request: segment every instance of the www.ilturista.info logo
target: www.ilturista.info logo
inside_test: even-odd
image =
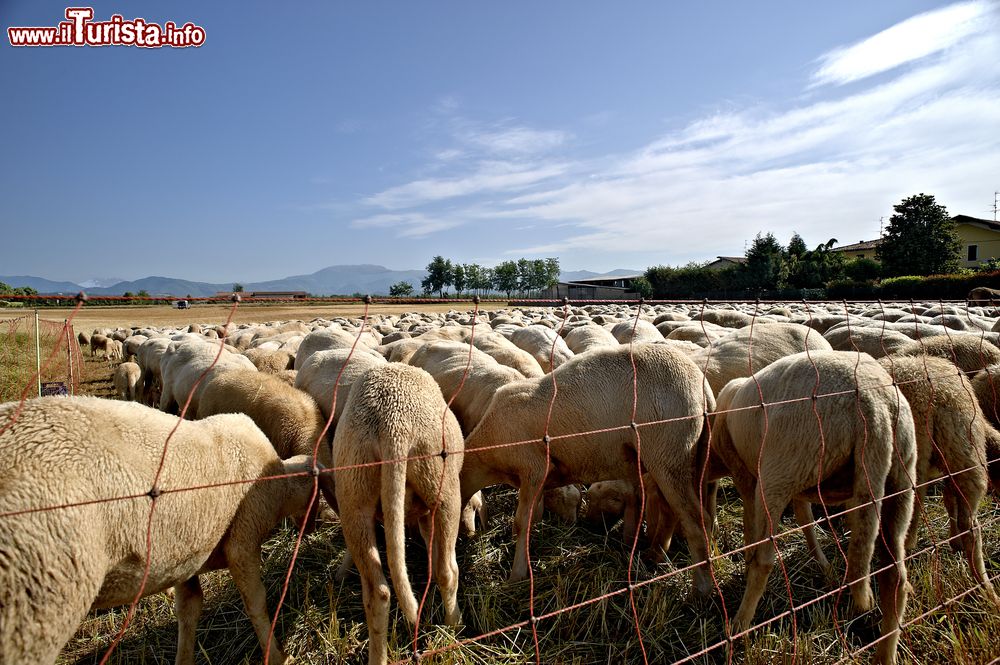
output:
[[[172,20],[161,25],[148,22],[141,17],[126,21],[122,15],[115,14],[107,21],[93,21],[94,11],[92,7],[70,7],[65,10],[66,21],[60,21],[56,27],[11,27],[7,29],[10,44],[15,47],[40,46],[135,46],[145,48],[170,47],[174,48],[199,47],[206,41],[205,29],[190,22],[178,27]]]

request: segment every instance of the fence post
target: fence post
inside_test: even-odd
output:
[[[39,314],[36,308],[34,312],[35,334],[36,366],[37,388],[38,397],[41,397],[41,370],[40,337],[40,331]]]
[[[64,319],[64,329],[67,341],[67,356],[68,378],[68,390],[70,395],[75,395],[73,373],[73,345],[76,341],[72,328],[69,324],[68,319]]]

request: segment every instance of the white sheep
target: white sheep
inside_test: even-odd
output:
[[[464,435],[470,433],[481,420],[495,394],[501,387],[526,378],[514,369],[499,363],[492,357],[467,344],[449,341],[432,341],[419,348],[409,359],[407,364],[424,369],[434,378],[458,419]]]
[[[893,664],[907,597],[905,541],[912,511],[917,456],[913,416],[907,400],[893,387],[892,377],[869,355],[834,351],[817,351],[784,357],[749,377],[733,380],[720,393],[713,425],[712,451],[729,470],[744,504],[744,537],[747,544],[757,543],[747,553],[747,586],[731,627],[734,635],[749,628],[775,560],[774,533],[783,510],[793,501],[800,521],[811,522],[807,502],[846,503],[851,509],[846,518],[851,533],[846,574],[856,609],[868,612],[874,605],[869,573],[876,545],[891,565],[879,575],[883,639],[877,646],[875,660]],[[813,541],[810,550],[819,549]]]
[[[387,558],[399,604],[408,622],[416,624],[418,606],[409,581],[405,560],[404,522],[417,521],[426,540],[433,529],[433,543],[427,544],[434,557],[432,568],[445,606],[445,622],[453,626],[462,622],[457,602],[458,569],[455,547],[463,510],[459,476],[462,462],[463,438],[457,421],[448,409],[434,379],[422,370],[395,362],[372,367],[355,381],[336,431],[332,449],[336,466],[336,495],[345,541],[359,571],[369,635],[369,664],[387,663],[388,606],[389,592],[376,546],[375,518],[380,506],[385,524]]]
[[[744,327],[714,341],[707,347],[690,356],[705,374],[715,394],[719,393],[726,384],[734,378],[745,377],[784,357],[806,351],[832,351],[828,341],[811,328],[793,323],[773,323],[766,326]]]
[[[952,361],[964,372],[973,373],[995,364],[1000,364],[1000,348],[978,335],[953,333],[948,335],[937,335],[931,338],[915,340],[895,351],[895,355],[908,356],[917,356],[924,355],[940,357]]]
[[[565,342],[553,329],[540,325],[532,325],[515,330],[510,337],[511,342],[534,357],[544,371],[549,372],[571,359],[574,355]]]
[[[694,479],[697,455],[704,453],[708,442],[707,430],[703,428],[703,414],[715,406],[711,390],[703,391],[703,374],[683,353],[661,344],[639,344],[631,347],[601,348],[574,357],[549,376],[523,380],[500,388],[482,420],[466,440],[466,457],[461,480],[464,500],[485,486],[503,482],[520,489],[515,525],[518,536],[510,578],[513,582],[527,577],[526,539],[533,499],[541,486],[556,487],[579,482],[637,478],[636,433],[629,428],[632,417],[634,379],[639,385],[635,422],[658,424],[641,429],[641,461],[678,517],[695,563],[707,562],[707,544],[701,525],[709,521],[699,505]],[[707,565],[694,568],[697,592],[707,594],[710,588]],[[543,437],[555,383],[558,387],[548,429],[551,458],[547,467]],[[580,438],[571,435],[583,432],[597,432]],[[518,446],[495,446],[526,441]]]
[[[166,349],[160,359],[160,370],[162,385],[159,407],[161,411],[177,414],[190,399],[186,416],[191,417],[197,412],[199,395],[209,377],[207,373],[226,369],[241,368],[257,371],[249,359],[237,352],[231,352],[215,343],[204,341],[186,342],[172,342]]]
[[[974,578],[982,585],[985,595],[995,603],[1000,603],[986,574],[982,550],[982,538],[976,511],[988,487],[986,449],[987,423],[975,397],[974,388],[964,374],[958,372],[952,363],[937,357],[884,357],[879,362],[893,378],[911,407],[916,431],[917,455],[916,475],[917,495],[907,541],[907,548],[915,547],[922,506],[927,490],[926,482],[950,473],[955,474],[942,481],[942,491],[948,511],[952,547],[964,553]]]
[[[198,419],[222,413],[242,413],[248,415],[267,437],[281,458],[285,459],[298,455],[312,455],[318,441],[326,426],[326,419],[313,398],[306,393],[293,387],[275,375],[247,369],[229,369],[224,371],[210,373],[201,389],[196,414]],[[321,442],[317,459],[325,466],[330,466],[329,440],[325,439]]]
[[[195,632],[203,601],[198,574],[229,567],[262,647],[267,644],[270,625],[260,573],[260,546],[271,529],[286,515],[304,511],[312,494],[313,479],[304,473],[313,467],[306,457],[282,463],[263,434],[245,415],[223,415],[197,422],[182,421],[138,404],[87,397],[47,397],[28,401],[12,425],[0,435],[0,512],[26,511],[56,504],[84,504],[69,508],[12,515],[0,520],[0,543],[4,543],[0,566],[0,663],[52,663],[90,610],[129,604],[139,592],[146,556],[147,525],[152,507],[148,498],[114,500],[122,495],[143,495],[151,489],[168,435],[174,428],[158,483],[149,574],[143,596],[173,587],[178,623],[177,664],[194,664]],[[285,658],[276,639],[271,640],[270,662],[281,664]],[[0,405],[0,423],[11,418],[18,404]],[[251,483],[224,484],[292,473],[303,475]],[[173,491],[213,483],[222,484],[207,490]]]
[[[337,327],[335,328],[325,328],[307,334],[299,345],[296,355],[293,369],[300,370],[312,354],[318,351],[336,349],[350,349],[355,346],[356,337]],[[356,350],[360,352],[368,347],[359,343]]]
[[[356,348],[353,353],[348,349],[332,349],[314,352],[304,364],[298,368],[294,386],[308,394],[316,401],[325,417],[329,418],[336,388],[336,407],[334,413],[334,424],[339,419],[350,393],[352,383],[366,371],[374,366],[387,364],[382,355],[365,352]]]
[[[141,371],[140,367],[135,362],[122,362],[115,370],[113,377],[113,383],[115,392],[119,399],[127,401],[136,401],[136,388],[140,377]]]
[[[576,327],[569,331],[564,338],[567,345],[574,354],[580,354],[592,348],[604,346],[612,347],[617,346],[619,342],[612,333],[602,326],[591,324]]]

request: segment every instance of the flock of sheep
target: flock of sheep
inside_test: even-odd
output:
[[[501,483],[518,488],[511,581],[527,578],[529,525],[545,510],[572,521],[576,515],[622,517],[627,541],[643,536],[653,561],[661,561],[678,526],[691,554],[695,594],[713,594],[710,555],[718,479],[730,476],[743,504],[747,575],[743,600],[730,626],[733,637],[750,628],[774,563],[776,522],[790,505],[820,568],[833,571],[817,542],[813,506],[844,505],[849,541],[845,579],[859,612],[875,607],[870,577],[873,553],[881,554],[877,576],[882,623],[874,660],[893,664],[907,600],[906,550],[915,545],[927,483],[939,477],[951,527],[951,545],[963,553],[983,595],[1000,604],[985,569],[976,510],[1000,470],[989,464],[999,456],[1000,322],[991,308],[927,304],[886,306],[802,304],[762,309],[758,306],[612,305],[436,314],[425,313],[254,325],[99,330],[78,340],[117,364],[113,381],[120,400],[56,397],[0,405],[0,662],[53,662],[88,612],[173,587],[178,626],[177,663],[193,663],[202,595],[198,574],[228,567],[270,664],[287,660],[272,632],[260,570],[260,547],[281,519],[340,519],[348,554],[339,573],[358,567],[369,634],[369,663],[387,663],[389,589],[376,545],[376,520],[384,521],[387,560],[398,602],[407,621],[415,624],[419,610],[405,567],[406,525],[415,525],[426,542],[448,625],[461,624],[455,541],[487,516],[481,489]]]

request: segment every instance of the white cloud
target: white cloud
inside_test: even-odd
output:
[[[465,142],[486,150],[488,154],[501,155],[529,155],[547,152],[566,143],[572,136],[567,132],[553,130],[543,131],[521,126],[490,130],[477,129],[464,132],[461,137]]]
[[[848,83],[890,70],[909,62],[915,61],[953,46],[962,40],[989,27],[992,9],[989,0],[981,0],[955,4],[912,17],[855,44],[835,49],[820,57],[821,66],[813,75],[814,85]]]
[[[439,216],[430,216],[419,213],[403,213],[401,214],[383,214],[357,219],[351,222],[352,227],[361,229],[370,228],[398,228],[398,237],[418,238],[459,226],[461,222],[451,219],[446,219]]]
[[[512,242],[493,251],[524,255],[617,256],[615,263],[632,262],[627,256],[656,253],[657,261],[677,263],[739,253],[758,230],[771,231],[784,242],[797,230],[813,246],[834,237],[846,244],[877,236],[879,216],[890,213],[892,204],[917,191],[934,193],[952,212],[984,215],[1000,170],[1000,31],[980,29],[983,22],[995,24],[995,11],[982,3],[967,3],[915,17],[871,38],[828,54],[816,79],[832,82],[861,81],[876,72],[887,72],[905,61],[914,65],[851,90],[829,86],[793,103],[749,106],[705,115],[677,131],[651,138],[643,148],[629,153],[597,155],[585,161],[556,158],[569,142],[570,133],[523,130],[520,125],[484,125],[464,121],[456,132],[463,154],[447,164],[449,178],[418,179],[369,197],[364,203],[393,212],[355,223],[400,227],[403,233],[424,235],[472,220],[509,224],[512,231],[530,223],[530,233],[511,233]],[[901,34],[923,45],[894,55],[885,51]],[[516,153],[532,145],[543,147],[550,157]],[[441,222],[433,211],[445,201],[450,205]],[[871,64],[855,64],[859,53]],[[940,53],[940,57],[924,58],[918,54]]]
[[[478,194],[517,191],[564,173],[566,169],[565,165],[557,164],[530,165],[508,162],[481,162],[475,172],[460,178],[421,179],[382,191],[366,199],[364,203],[388,209],[398,209],[418,206],[433,202]]]

